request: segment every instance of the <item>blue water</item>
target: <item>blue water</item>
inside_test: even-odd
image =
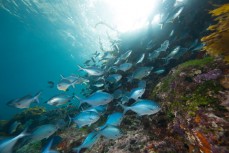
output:
[[[131,4],[124,7],[119,7],[118,1],[104,1],[90,0],[86,1],[80,0],[79,1],[71,0],[62,1],[58,0],[37,1],[21,0],[6,0],[0,4],[0,96],[1,107],[0,115],[0,119],[9,119],[16,113],[23,110],[9,107],[6,104],[9,100],[22,97],[28,94],[33,95],[39,91],[42,91],[41,102],[40,106],[44,106],[49,109],[55,108],[44,104],[45,101],[56,94],[62,93],[56,89],[56,84],[60,79],[60,74],[67,76],[79,73],[77,70],[77,64],[82,65],[84,61],[90,59],[92,53],[100,51],[99,39],[100,37],[106,51],[112,50],[106,47],[111,44],[107,44],[108,34],[113,38],[115,31],[107,26],[102,25],[95,27],[98,22],[103,21],[109,25],[116,28],[115,24],[124,24],[125,20],[119,23],[114,14],[117,13],[119,18],[126,17],[126,22],[130,20],[132,14],[138,15],[135,10],[138,9],[139,5],[145,3],[141,2],[133,7],[131,11]],[[158,23],[149,24],[149,26],[142,29],[138,29],[134,32],[130,32],[120,38],[125,42],[119,50],[124,51],[128,50],[133,45],[136,53],[141,53],[152,39],[156,43],[162,42],[168,38],[171,44],[188,48],[195,39],[199,39],[199,34],[207,28],[209,24],[198,27],[200,25],[191,24],[196,22],[193,18],[199,13],[191,10],[192,3],[195,2],[195,5],[202,6],[200,1],[176,0],[181,2],[184,1],[188,11],[184,13],[187,17],[184,23],[174,25],[170,23],[163,31]],[[69,93],[72,94],[73,92],[79,96],[81,85],[75,89],[71,89]],[[153,21],[153,17],[157,14],[159,8],[149,11],[152,13],[149,21]],[[174,39],[167,36],[173,29],[178,37]],[[51,89],[48,86],[48,81],[54,81],[55,87]],[[181,39],[188,37],[186,42],[179,44]],[[186,28],[185,25],[189,23],[194,26]],[[120,9],[125,9],[120,12],[114,12]],[[140,12],[145,10],[146,4]],[[161,2],[160,0],[154,0],[156,5],[156,1]]]
[[[32,94],[32,95],[41,90],[43,91],[41,103],[43,102],[55,94],[59,93],[56,88],[50,89],[47,83],[49,81],[57,82],[60,78],[60,74],[65,75],[69,75],[77,72],[76,65],[82,63],[84,59],[80,53],[83,48],[71,47],[67,43],[55,34],[55,29],[51,26],[49,22],[46,22],[38,24],[32,24],[30,27],[23,23],[15,17],[0,8],[1,23],[0,27],[0,95],[1,108],[0,115],[0,119],[9,119],[14,114],[23,110],[7,107],[6,102],[12,99],[22,97],[23,95]],[[74,58],[71,58],[70,51],[74,52]]]

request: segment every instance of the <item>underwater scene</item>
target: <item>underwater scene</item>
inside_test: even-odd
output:
[[[229,0],[223,0],[0,0],[0,134],[0,153],[229,153]]]

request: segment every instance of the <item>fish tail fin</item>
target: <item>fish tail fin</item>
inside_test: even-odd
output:
[[[34,100],[38,103],[40,103],[39,98],[42,92],[41,91],[39,92],[35,95]]]
[[[60,75],[61,79],[65,79],[65,78],[61,73]]]
[[[71,83],[71,85],[74,89],[75,87],[75,85],[76,81],[75,81]]]
[[[124,105],[120,103],[118,105],[122,107],[124,109],[123,114],[125,114],[129,109],[129,107]]]
[[[81,147],[79,146],[80,147],[73,148],[73,152],[76,153],[80,153]]]
[[[74,96],[79,102],[79,108],[81,106],[83,102],[82,103],[82,99],[75,95]]]
[[[117,68],[119,67],[114,66],[111,68],[115,70],[116,73],[119,69]]]
[[[27,127],[17,136],[20,138],[30,135],[31,134],[27,133],[28,127]]]
[[[133,81],[133,76],[129,76],[131,77],[127,77],[127,82],[131,82],[130,83]]]
[[[78,70],[83,70],[83,68],[79,65],[76,66],[80,69]]]
[[[72,87],[75,88],[75,84],[77,83],[78,79],[75,79],[71,84]]]
[[[83,82],[84,85],[87,85],[87,82]]]
[[[49,140],[51,141],[46,145],[46,147],[43,152],[49,152],[49,149],[51,152],[50,148],[52,147],[53,139]]]
[[[129,102],[130,98],[129,96],[124,96],[121,100],[121,104],[125,104],[125,103]]]

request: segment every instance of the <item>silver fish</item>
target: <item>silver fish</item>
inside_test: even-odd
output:
[[[191,50],[195,51],[198,51],[202,49],[205,45],[204,43],[202,43],[198,44],[194,49]]]
[[[17,129],[20,124],[21,126],[21,122],[16,121],[14,122],[13,122],[9,129],[9,134],[10,134],[14,133]]]
[[[53,97],[47,101],[47,104],[55,106],[57,106],[65,104],[68,102],[70,102],[73,98],[75,96],[71,96],[63,94],[58,94],[60,95],[57,95]]]
[[[79,153],[82,148],[90,148],[99,140],[100,136],[97,132],[92,132],[89,134],[88,135],[80,146],[73,148],[73,151],[77,153]]]
[[[104,127],[103,129],[99,130],[99,134],[103,136],[108,139],[113,139],[114,140],[120,138],[122,135],[122,133],[120,129],[114,126],[109,125],[109,126]]]
[[[107,109],[107,105],[99,105],[101,106],[91,107],[87,109],[82,111],[93,111],[100,114],[100,115],[105,113],[105,112]]]
[[[99,88],[104,86],[105,84],[101,82],[97,82],[99,83],[94,84],[94,86]]]
[[[168,49],[169,45],[169,40],[164,41],[161,45],[162,46],[158,49],[161,51],[166,51]]]
[[[60,75],[61,79],[66,79],[70,81],[71,82],[73,82],[80,77],[76,76],[78,75],[71,75],[67,77],[65,77],[62,75]]]
[[[78,65],[79,69],[84,71],[88,73],[89,75],[94,76],[100,76],[104,74],[104,71],[101,69],[97,67],[90,67],[84,68]]]
[[[82,83],[86,84],[91,81],[87,79],[82,77],[78,77],[75,82],[75,84],[82,84]]]
[[[170,33],[169,37],[173,36],[174,32],[174,31],[173,29]]]
[[[111,53],[112,52],[105,52],[103,56],[101,57],[104,59],[110,59],[114,57]]]
[[[88,97],[84,99],[78,98],[80,97],[75,96],[80,102],[79,106],[84,103],[87,103],[92,106],[106,105],[107,104],[113,100],[113,95],[112,95],[108,93],[99,91],[100,92],[96,92],[91,95]]]
[[[7,104],[9,106],[10,106],[22,109],[25,108],[29,108],[31,104],[31,103],[35,102],[39,103],[39,97],[41,94],[41,92],[38,93],[34,96],[29,95],[25,96],[24,97],[9,101]]]
[[[117,66],[113,66],[109,68],[108,71],[111,72],[117,72],[118,68]]]
[[[166,70],[162,68],[160,69],[159,69],[153,72],[154,73],[155,73],[159,75],[159,74],[163,74],[165,71]]]
[[[155,47],[155,41],[152,40],[148,42],[147,45],[146,50],[150,50]]]
[[[188,50],[188,48],[180,48],[178,52],[176,54],[175,53],[173,57],[170,58],[178,59],[184,55]]]
[[[24,137],[30,135],[26,133],[26,130],[24,130],[24,131],[15,137],[9,139],[5,139],[0,141],[0,153],[13,153],[13,148],[15,144],[16,144],[18,140]]]
[[[151,61],[155,59],[160,55],[160,51],[156,50],[155,50],[151,53],[149,53],[148,59]]]
[[[156,102],[149,100],[140,99],[130,106],[125,106],[121,104],[118,105],[121,105],[124,110],[123,114],[124,114],[129,110],[131,110],[137,113],[139,115],[137,116],[150,115],[157,113],[159,111],[160,111],[161,108],[160,107]]]
[[[197,39],[196,38],[189,48],[189,50],[193,49],[194,48],[198,45],[199,40]]]
[[[120,65],[118,69],[124,72],[125,72],[131,68],[132,67],[132,63],[124,63]]]
[[[185,7],[180,7],[178,11],[171,17],[172,18],[168,20],[173,20],[179,16],[182,12],[184,8]]]
[[[75,85],[77,80],[75,79],[73,82],[67,79],[61,79],[57,85],[57,89],[62,91],[66,91],[71,85],[74,89],[75,87]]]
[[[46,147],[42,152],[43,153],[60,153],[58,151],[52,150],[51,149],[53,141],[53,138],[48,144]]]
[[[122,97],[123,93],[124,92],[120,89],[116,89],[118,90],[115,90],[113,94],[114,98],[114,99],[118,99]]]
[[[73,118],[72,119],[77,125],[79,128],[80,128],[86,125],[90,126],[90,125],[94,123],[100,118],[100,114],[94,111],[84,111],[82,112],[81,112],[78,114]]]
[[[44,124],[46,125],[42,125],[38,127],[32,132],[31,137],[31,138],[33,142],[38,141],[49,138],[49,137],[55,133],[58,129],[58,127],[52,124]]]
[[[121,99],[121,103],[124,104],[128,102],[129,101],[129,97],[127,96],[123,96]]]
[[[183,6],[178,6],[172,9],[174,10],[170,11],[170,13],[164,14],[163,14],[160,22],[161,24],[161,28],[162,28],[164,24],[171,22],[173,22],[174,18],[175,19],[180,15],[184,8]]]
[[[140,98],[144,93],[145,92],[145,88],[139,87],[137,88],[132,89],[130,93],[129,94],[129,99],[133,99],[136,100]]]
[[[114,65],[116,65],[120,62],[120,58],[118,58],[114,63]]]
[[[145,56],[144,52],[139,59],[136,64],[142,63],[145,57]]]
[[[133,50],[130,50],[121,55],[120,59],[123,60],[125,60],[131,55],[132,51]]]
[[[107,120],[103,126],[97,128],[97,130],[100,130],[106,127],[107,126],[111,125],[112,126],[119,126],[121,123],[124,115],[122,115],[124,114],[119,112],[115,112],[111,114],[110,114],[107,119]]]
[[[178,46],[173,50],[171,52],[166,58],[169,59],[176,55],[179,51],[181,47],[179,46]]]
[[[141,67],[139,68],[133,72],[133,73],[129,81],[132,81],[132,79],[136,79],[140,80],[149,75],[153,68],[154,67]]]
[[[115,83],[121,80],[122,79],[122,75],[118,74],[111,74],[113,75],[109,75],[106,80],[111,83]]]
[[[146,88],[146,81],[144,80],[140,80],[138,83],[138,87],[145,88]]]

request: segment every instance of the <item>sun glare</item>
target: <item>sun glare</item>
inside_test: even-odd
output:
[[[158,15],[155,15],[151,23],[152,24],[159,24],[160,22],[160,14],[156,14]]]
[[[147,25],[148,23],[147,21],[148,17],[154,9],[156,9],[158,2],[158,0],[104,0],[111,9],[113,16],[113,20],[116,25],[116,28],[121,32],[125,32],[135,30],[143,27]]]

